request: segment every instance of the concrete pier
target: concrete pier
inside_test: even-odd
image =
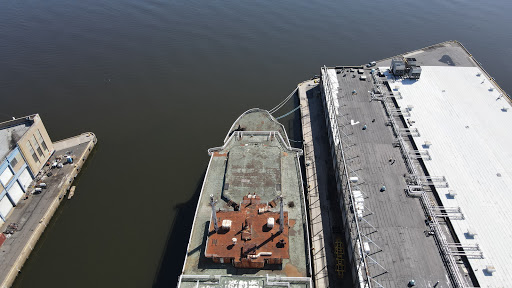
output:
[[[342,242],[341,225],[341,213],[338,204],[335,182],[330,175],[333,175],[329,145],[326,133],[325,120],[320,90],[320,86],[312,80],[298,84],[298,96],[300,105],[306,182],[306,196],[309,204],[308,208],[310,223],[313,272],[315,287],[342,287],[352,282],[349,273],[344,273],[345,260],[343,256],[344,246]]]
[[[306,90],[312,85],[314,85],[313,81],[307,81],[300,84],[298,91],[301,115],[301,122],[302,126],[305,169],[307,184],[307,197],[309,205],[308,209],[310,222],[311,247],[312,253],[313,274],[316,288],[322,288],[329,287],[329,280],[325,246],[324,231],[322,223],[322,217],[320,201],[320,195],[318,187],[313,141],[310,113],[308,100],[306,94]]]
[[[35,178],[27,192],[25,199],[20,201],[19,203],[9,216],[8,221],[1,226],[1,232],[5,231],[9,224],[16,223],[18,227],[16,231],[8,236],[5,241],[0,247],[0,287],[10,287],[41,236],[65,195],[83,166],[97,141],[96,136],[92,133],[85,133],[80,135],[59,141],[54,143],[55,151],[49,161],[51,163],[58,157],[69,155],[74,159],[73,163],[67,164],[60,168],[52,168],[46,165]],[[42,190],[40,194],[30,193],[35,190],[34,185],[39,181],[47,184],[47,188]]]

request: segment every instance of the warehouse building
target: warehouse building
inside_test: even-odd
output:
[[[38,114],[32,115],[0,123],[0,212],[0,224],[6,221],[9,214],[16,205],[21,201],[32,181],[37,174],[44,166],[54,151],[53,144]]]
[[[372,67],[339,66],[322,68],[322,96],[342,215],[348,265],[344,268],[352,273],[353,287],[504,287],[512,281],[511,249],[512,235],[511,215],[512,167],[512,135],[509,131],[512,124],[512,99],[459,42],[449,41],[379,61]],[[360,82],[354,69],[362,69],[369,79]]]

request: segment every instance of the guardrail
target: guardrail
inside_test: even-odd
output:
[[[284,139],[280,132],[276,131],[234,131],[225,142],[223,146],[211,148],[208,149],[208,154],[225,149],[229,142],[235,137],[235,139],[240,139],[245,136],[266,136],[270,138],[275,138],[280,140],[284,147],[288,150],[298,153],[299,156],[303,154],[303,150],[298,148],[291,147],[290,143]]]
[[[512,96],[511,96],[504,91],[498,84],[483,67],[480,62],[476,60],[466,47],[460,42],[456,40],[453,40],[451,41],[459,45],[478,66],[486,75],[491,82],[496,86],[499,91],[501,91],[502,95],[506,96],[512,104]]]
[[[420,199],[426,213],[431,221],[429,225],[434,233],[434,238],[437,245],[441,252],[441,256],[442,256],[448,269],[451,278],[455,287],[469,287],[460,272],[455,261],[454,257],[452,256],[445,237],[441,230],[440,225],[434,212],[432,207],[430,198],[426,194],[426,192],[423,192]]]
[[[263,109],[257,108],[253,108],[248,110],[243,113],[234,121],[232,125],[228,131],[229,131],[224,140],[224,143],[226,143],[230,137],[231,133],[236,130],[236,126],[243,117],[247,114],[257,112],[266,112],[265,115],[268,119],[277,124],[282,131],[286,139],[289,139],[287,135],[286,130],[283,125],[279,122],[271,115],[269,111]],[[294,91],[289,95],[293,95],[294,92],[295,94],[295,89]]]
[[[312,283],[311,278],[307,277],[285,277],[278,275],[273,276],[267,274],[264,276],[253,276],[247,277],[247,280],[254,280],[254,278],[258,278],[266,280],[266,285],[277,286],[290,287],[290,284],[305,284],[309,287],[312,287]],[[237,280],[244,279],[244,276],[222,275],[191,275],[183,274],[178,278],[177,288],[179,288],[182,282],[194,282],[198,284],[202,282],[212,283],[210,284],[216,285],[220,284],[220,280],[223,278],[232,278]]]

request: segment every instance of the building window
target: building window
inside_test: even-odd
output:
[[[36,140],[35,136],[33,134],[32,137],[32,142],[35,147],[35,149],[38,153],[41,158],[43,155],[43,151],[42,151],[40,146]]]
[[[17,157],[13,158],[10,162],[11,168],[12,166],[14,170],[14,167],[18,164],[18,160],[15,158]]]
[[[39,142],[45,151],[48,151],[48,148],[41,133],[39,129],[37,131],[37,137]]]
[[[25,162],[21,155],[21,153],[16,153],[16,154],[9,162],[9,163],[12,168],[14,174],[16,174],[23,166]]]
[[[7,167],[4,171],[0,173],[0,182],[5,186],[9,185],[8,184],[11,180],[14,175],[9,167]]]
[[[30,142],[31,141],[27,141],[27,147],[35,162],[39,162],[39,159]]]

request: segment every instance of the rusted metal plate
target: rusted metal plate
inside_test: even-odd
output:
[[[215,152],[211,155],[214,157],[226,157],[227,155],[227,153]]]
[[[263,268],[265,264],[281,264],[283,259],[289,259],[289,242],[288,235],[289,231],[288,220],[288,212],[284,211],[283,231],[280,233],[279,212],[269,211],[270,207],[265,203],[261,203],[260,197],[255,195],[249,195],[244,197],[239,211],[217,211],[216,213],[218,220],[219,230],[215,231],[213,222],[210,225],[209,234],[205,256],[219,263],[225,263],[232,262],[235,267],[242,268]],[[222,228],[223,220],[231,220],[231,227],[228,229]],[[269,218],[274,218],[274,224],[272,228],[267,223]]]

